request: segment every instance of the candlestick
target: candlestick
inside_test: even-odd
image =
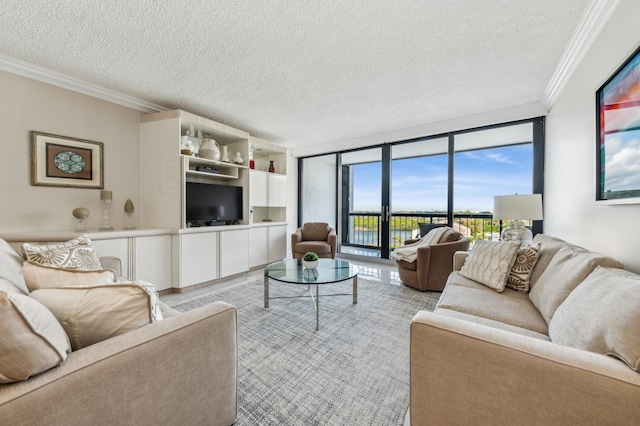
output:
[[[103,190],[100,195],[101,201],[103,208],[103,214],[102,225],[99,229],[99,231],[113,231],[114,229],[110,223],[110,207],[112,200],[112,191]]]

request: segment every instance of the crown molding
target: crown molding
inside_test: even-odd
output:
[[[112,90],[78,79],[23,61],[0,54],[0,69],[15,74],[63,88],[110,102],[147,113],[159,112],[168,110],[168,108]]]
[[[593,0],[581,21],[573,37],[563,55],[548,85],[539,102],[549,110],[584,57],[619,4],[621,0]]]

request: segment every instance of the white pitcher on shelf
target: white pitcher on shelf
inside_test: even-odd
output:
[[[214,140],[210,139],[202,139],[200,145],[199,151],[198,153],[201,158],[209,159],[210,160],[219,161],[221,156],[219,147],[218,143]]]

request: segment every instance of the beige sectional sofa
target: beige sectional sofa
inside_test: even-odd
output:
[[[530,291],[518,291],[500,284],[469,279],[469,266],[475,253],[456,253],[454,268],[434,312],[420,311],[411,322],[410,367],[410,416],[412,425],[508,424],[513,425],[569,425],[640,424],[640,276],[624,270],[619,262],[550,236],[539,234],[532,241],[538,252],[533,270],[529,271]],[[495,274],[501,256],[495,254],[481,269]]]
[[[237,325],[235,307],[219,301],[181,314],[153,298],[148,284],[120,282],[85,285],[87,280],[101,280],[114,274],[110,271],[77,271],[43,267],[29,263],[23,269],[23,259],[4,241],[0,239],[0,425],[145,425],[149,424],[212,425],[230,425],[235,421],[237,410]],[[87,259],[87,247],[79,247],[76,259]],[[152,312],[156,306],[161,312]]]

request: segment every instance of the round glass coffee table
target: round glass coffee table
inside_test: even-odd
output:
[[[314,303],[316,315],[316,330],[319,330],[319,302],[320,296],[334,296],[353,295],[353,304],[357,304],[357,280],[358,268],[346,261],[334,259],[320,259],[317,268],[313,269],[308,269],[304,268],[301,259],[289,259],[270,264],[265,268],[264,277],[264,307],[269,308],[269,300],[274,299],[293,298],[310,297]],[[269,297],[269,279],[291,284],[306,285],[310,295],[298,296]],[[352,279],[353,287],[352,293],[340,293],[324,294],[320,295],[319,290],[320,285],[340,282]],[[311,286],[311,285],[315,285],[315,298]]]

